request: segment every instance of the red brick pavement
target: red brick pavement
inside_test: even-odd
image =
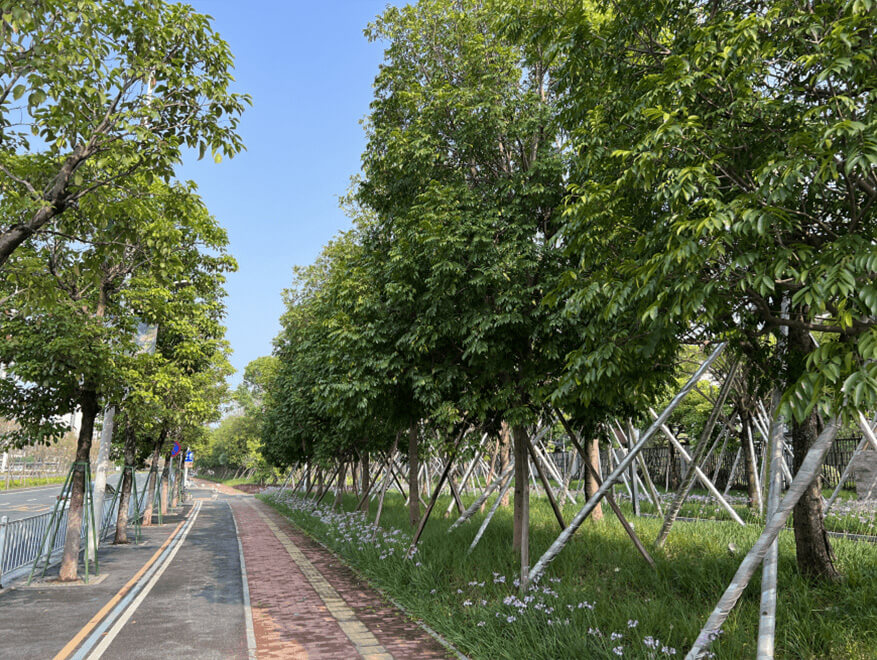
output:
[[[257,501],[234,501],[232,506],[240,531],[248,577],[258,658],[353,658],[360,657],[354,646],[279,540],[253,507],[257,507],[281,529],[337,592],[388,653],[398,660],[450,658],[449,652],[396,608],[386,603],[379,595],[332,555],[301,532],[273,509]]]

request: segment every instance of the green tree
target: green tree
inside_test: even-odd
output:
[[[870,2],[826,3],[812,6],[781,0],[767,4],[747,3],[626,0],[601,16],[579,7],[557,17],[553,43],[567,56],[555,79],[564,97],[564,122],[574,136],[577,169],[571,175],[572,200],[563,234],[565,243],[587,268],[588,279],[567,279],[564,296],[572,306],[594,304],[610,324],[633,312],[645,334],[724,338],[765,373],[780,373],[776,384],[783,392],[783,411],[791,421],[796,470],[820,425],[818,413],[835,414],[873,408],[877,399],[874,270],[877,128],[871,95],[877,83],[873,66],[875,18]],[[832,577],[837,574],[822,523],[820,486],[815,481],[793,513],[799,569],[812,575]],[[597,344],[581,349],[592,358],[602,350]],[[600,369],[598,359],[587,370]]]
[[[0,223],[0,268],[4,265],[13,251],[35,234],[50,229],[61,214],[82,204],[88,196],[107,188],[131,187],[140,190],[135,174],[169,181],[184,147],[197,148],[202,156],[208,148],[218,161],[223,154],[232,156],[243,148],[236,130],[238,118],[250,97],[230,92],[232,57],[227,44],[212,30],[209,18],[186,5],[161,1],[29,0],[1,0],[0,5],[0,185],[4,217]],[[78,216],[87,225],[91,217]]]
[[[127,392],[123,376],[131,376],[130,364],[139,362],[134,335],[138,318],[158,323],[185,337],[197,331],[200,322],[216,327],[223,311],[220,298],[222,274],[236,265],[223,251],[227,238],[189,186],[141,182],[142,191],[132,197],[92,195],[75,211],[92,218],[86,240],[70,241],[61,234],[19,250],[3,274],[7,285],[17,287],[16,307],[0,317],[0,363],[6,364],[7,376],[0,381],[0,408],[20,425],[14,433],[19,442],[49,442],[58,435],[57,417],[80,407],[82,419],[75,460],[79,466],[88,459],[95,417],[102,401],[117,401]],[[76,578],[84,473],[77,468],[73,482],[61,579]],[[197,347],[175,356],[181,371],[209,356]],[[193,310],[202,317],[193,319]]]

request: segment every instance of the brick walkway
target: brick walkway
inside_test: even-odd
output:
[[[366,658],[370,660],[450,658],[448,651],[395,608],[386,604],[376,592],[365,584],[330,554],[299,531],[273,509],[249,497],[242,497],[231,504],[240,532],[248,577],[258,658]]]

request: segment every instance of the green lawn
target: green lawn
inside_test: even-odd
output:
[[[388,494],[379,534],[358,513],[331,513],[326,501],[316,513],[301,499],[277,503],[270,494],[261,496],[311,535],[330,547],[362,575],[473,658],[612,658],[616,657],[653,658],[684,655],[759,531],[716,520],[676,525],[663,551],[653,551],[658,570],[653,570],[642,560],[606,506],[604,522],[587,522],[548,570],[539,587],[522,599],[513,582],[518,574],[517,560],[511,549],[511,510],[500,510],[475,551],[467,557],[466,550],[483,518],[479,515],[448,535],[451,519],[441,519],[449,500],[441,497],[413,560],[403,559],[411,535],[405,506],[398,494]],[[838,584],[812,585],[796,574],[792,533],[784,532],[780,539],[780,569],[777,646],[777,658],[877,658],[877,546],[836,539],[832,541],[845,580]],[[759,600],[758,575],[724,626],[712,650],[718,658],[754,657]],[[545,501],[534,499],[531,514],[531,563],[535,561],[558,534],[557,524]],[[642,517],[632,522],[648,547],[656,535],[661,521]],[[343,503],[347,511],[355,506],[356,498],[348,494]],[[568,521],[576,509],[567,505],[563,513]],[[372,520],[377,506],[373,501],[369,515]]]

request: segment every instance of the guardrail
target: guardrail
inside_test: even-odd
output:
[[[0,518],[0,585],[29,571],[38,556],[44,556],[48,550],[52,563],[59,558],[65,543],[68,511],[66,507],[62,513],[57,535],[52,548],[41,548],[53,512],[45,513],[8,522],[6,515]],[[104,503],[99,530],[103,530],[102,543],[115,529],[117,503],[108,499]],[[143,510],[138,511],[133,496],[129,501],[129,522],[141,516],[146,507],[145,497],[143,501]],[[80,533],[82,541],[86,538],[87,529],[84,520]],[[50,539],[46,539],[45,543],[49,545]]]

